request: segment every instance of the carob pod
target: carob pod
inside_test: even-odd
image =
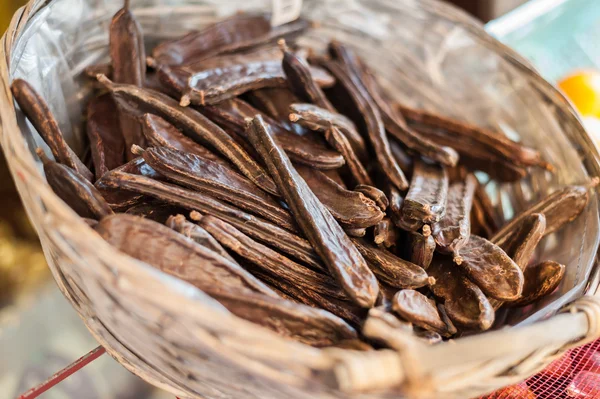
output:
[[[289,106],[289,121],[299,124],[313,131],[325,132],[333,125],[343,133],[351,144],[354,151],[360,159],[368,159],[367,147],[363,138],[358,131],[353,121],[341,114],[318,106],[318,105],[303,103],[294,103]]]
[[[125,142],[121,130],[117,113],[117,107],[111,95],[109,94],[104,94],[91,100],[88,105],[87,110],[87,123],[86,130],[90,145],[96,179],[101,178],[105,173],[122,165],[125,163]]]
[[[136,154],[142,156],[148,165],[169,180],[182,186],[190,188],[219,200],[227,202],[241,209],[262,217],[281,227],[293,232],[297,231],[296,224],[289,212],[282,207],[273,197],[256,187],[252,182],[229,167],[190,153],[186,153],[165,147],[152,147],[142,150],[138,148],[134,150]]]
[[[65,140],[57,121],[44,100],[29,83],[22,79],[16,79],[12,82],[11,89],[12,93],[19,106],[25,115],[31,122],[44,141],[50,149],[56,161],[73,169],[89,181],[93,181],[93,175],[90,171],[77,156],[69,146]]]
[[[252,105],[280,123],[286,128],[300,136],[304,135],[315,136],[316,134],[308,131],[303,127],[298,124],[290,123],[289,116],[289,109],[291,105],[300,101],[289,88],[268,88],[250,92],[246,94],[247,99]]]
[[[153,56],[161,63],[172,65],[177,65],[193,63],[220,54],[232,52],[250,48],[277,40],[282,37],[289,37],[298,35],[309,27],[309,21],[300,19],[278,27],[272,27],[268,15],[237,14],[237,15],[216,23],[200,31],[193,31],[182,37],[159,44],[153,51]]]
[[[522,145],[511,140],[501,133],[492,131],[436,114],[422,110],[413,109],[402,104],[397,104],[397,110],[411,123],[424,125],[435,129],[439,129],[447,131],[451,137],[458,139],[467,139],[485,146],[500,157],[510,162],[513,162],[520,166],[537,166],[549,170],[553,170],[552,166],[543,160],[540,153],[535,150]]]
[[[215,217],[203,215],[197,223],[208,232],[223,246],[252,264],[250,271],[257,269],[262,273],[268,274],[273,278],[289,284],[293,284],[307,292],[315,292],[321,295],[345,301],[348,297],[331,276],[313,271],[307,267],[299,264],[252,239],[231,225]]]
[[[318,140],[308,137],[300,136],[288,130],[277,121],[264,114],[243,100],[238,98],[226,101],[217,105],[203,107],[200,111],[212,120],[243,139],[247,143],[245,118],[251,118],[258,114],[262,115],[265,121],[271,127],[270,131],[276,141],[286,152],[292,161],[320,169],[337,169],[345,163],[343,156],[336,151],[329,149],[323,139]]]
[[[500,247],[485,239],[479,236],[471,235],[468,241],[462,249],[460,259],[456,257],[455,261],[466,273],[481,289],[485,293],[492,298],[500,300],[509,301],[515,300],[521,295],[524,281],[523,272],[518,266]]]
[[[404,148],[395,140],[390,140],[390,146],[392,153],[398,164],[405,174],[407,178],[411,179],[414,165],[414,160],[412,156],[406,152]]]
[[[423,268],[396,256],[387,250],[379,248],[363,239],[357,238],[353,238],[352,240],[357,248],[366,260],[373,273],[383,282],[395,288],[408,289],[418,288],[433,284],[434,280],[430,278]]]
[[[268,132],[268,128],[259,114],[249,122],[248,136],[254,147],[260,155],[301,229],[329,269],[332,274],[357,305],[368,308],[375,304],[379,290],[377,281],[364,259],[350,239],[296,171],[283,151],[276,144]]]
[[[131,207],[124,213],[128,214],[143,217],[157,222],[162,224],[166,224],[166,222],[171,215],[180,213],[186,210],[182,208],[162,203],[159,201],[146,201]]]
[[[287,87],[286,77],[280,59],[264,61],[253,61],[240,64],[199,71],[195,71],[189,67],[171,67],[163,65],[157,65],[160,83],[170,91],[179,93],[181,97],[180,104],[185,107],[191,104],[201,106],[209,104],[216,104],[223,101],[243,94],[250,91],[266,88]],[[333,85],[334,79],[323,69],[316,67],[309,67],[315,83],[327,87]]]
[[[147,141],[149,146],[160,147],[166,147],[193,154],[203,157],[222,164],[228,164],[228,162],[205,147],[186,136],[173,125],[157,115],[149,114],[145,114],[141,120],[144,135]]]
[[[332,74],[347,93],[348,97],[352,100],[364,124],[367,135],[375,153],[378,165],[382,172],[389,180],[393,184],[400,190],[404,190],[408,187],[408,183],[404,174],[398,165],[392,154],[381,116],[377,107],[368,94],[361,81],[360,76],[347,72],[338,64],[334,62],[326,62],[324,65]]]
[[[409,261],[425,269],[427,269],[431,263],[436,249],[436,243],[434,237],[431,235],[424,235],[418,232],[407,232],[408,236],[407,239],[408,243],[407,248],[408,252],[407,257]]]
[[[392,307],[393,311],[403,318],[411,323],[424,329],[446,335],[448,332],[446,324],[441,318],[437,309],[434,301],[417,291],[409,289],[405,289],[397,292],[394,297],[392,303]]]
[[[387,213],[395,224],[399,227],[402,214],[402,209],[404,198],[400,191],[398,189],[388,182],[384,182],[383,186],[385,194],[389,201],[389,205]]]
[[[383,218],[374,228],[374,243],[382,246],[385,248],[389,248],[397,244],[398,238],[398,234],[395,226],[392,221],[388,218]]]
[[[115,14],[111,22],[109,33],[109,45],[112,69],[112,81],[121,84],[128,84],[140,87],[144,86],[146,74],[146,60],[143,34],[139,25],[129,8],[129,0],[125,0],[124,7]],[[137,145],[145,147],[145,139],[140,124],[135,115],[123,110],[118,111],[121,128],[125,143],[127,161],[135,158],[129,151],[132,145]]]
[[[458,153],[450,147],[438,145],[438,144],[410,128],[402,115],[391,105],[391,101],[385,96],[382,89],[370,71],[363,67],[362,75],[364,83],[371,96],[379,109],[387,132],[409,149],[426,157],[447,166],[454,166],[458,163],[459,157]]]
[[[545,261],[535,265],[527,267],[524,272],[525,282],[522,296],[517,300],[508,304],[508,306],[525,306],[534,303],[540,299],[552,293],[558,287],[564,276],[565,270],[565,266],[553,261]]]
[[[427,163],[421,160],[416,160],[410,187],[403,202],[399,227],[409,231],[416,231],[425,225],[437,223],[445,215],[448,190],[448,176],[445,168],[439,165]]]
[[[300,304],[281,298],[275,298],[246,291],[240,292],[228,289],[221,289],[217,286],[203,290],[222,304],[231,312],[237,316],[268,328],[283,336],[292,338],[300,342],[317,347],[330,346],[340,342],[357,339],[356,331],[346,322],[327,311]]]
[[[106,241],[125,254],[144,262],[166,273],[177,277],[203,290],[210,289],[231,289],[239,294],[246,293],[260,293],[274,298],[278,298],[277,294],[237,264],[232,262],[215,252],[194,242],[169,228],[159,223],[137,216],[122,214],[116,214],[102,219],[95,229]]]
[[[188,221],[185,216],[180,214],[176,215],[172,215],[166,220],[165,225],[197,243],[217,253],[232,262],[238,263],[221,245],[214,237],[203,228],[194,223]]]
[[[171,204],[192,210],[196,210],[205,214],[210,214],[225,220],[249,236],[279,250],[304,262],[315,269],[322,269],[324,266],[308,241],[259,217],[247,213],[234,206],[219,201],[210,196],[171,184],[161,182],[147,177],[130,174],[119,171],[112,171],[103,176],[103,184],[107,187],[130,191],[152,197]],[[194,220],[194,211],[189,215]]]
[[[438,311],[441,318],[443,320],[446,325],[446,329],[447,331],[446,336],[452,336],[456,334],[458,332],[457,329],[452,321],[449,317],[447,313],[444,305],[438,302],[437,307]]]
[[[475,190],[478,183],[474,175],[468,174],[464,180],[451,184],[448,190],[446,209],[444,216],[436,223],[432,225],[432,233],[439,251],[449,253],[453,253],[455,257],[459,257],[461,248],[465,245],[469,238],[471,233],[470,228],[470,217]]]
[[[498,224],[499,214],[495,209],[483,185],[478,182],[473,200],[471,217],[472,233],[490,239],[498,230]],[[477,228],[479,232],[474,229],[473,227]],[[499,201],[499,206],[501,206],[501,201]]]
[[[39,158],[42,160],[47,180],[52,190],[80,216],[84,218],[96,219],[98,220],[114,213],[97,189],[85,178],[74,170],[65,165],[56,162],[49,159],[42,150],[38,148],[36,152]]]
[[[352,147],[346,136],[339,131],[335,126],[330,126],[330,128],[325,131],[325,138],[328,143],[342,155],[353,179],[356,185],[373,185],[373,183],[365,168],[352,148]]]
[[[198,72],[208,70],[228,67],[236,65],[247,64],[251,62],[281,61],[282,57],[281,52],[276,44],[260,46],[245,50],[233,52],[234,53],[225,53],[209,58],[204,59],[191,63],[187,63],[182,66],[187,69],[194,72]]]
[[[487,298],[483,293],[480,288],[468,279],[459,268],[453,265],[451,260],[445,259],[435,259],[427,271],[437,281],[430,288],[434,295],[444,301],[444,306],[448,316],[458,327],[463,328],[484,331],[490,328],[494,322],[495,314],[493,309]]]
[[[594,178],[588,185],[576,185],[568,186],[553,193],[538,201],[525,210],[520,213],[504,226],[493,236],[491,240],[501,245],[510,238],[510,236],[516,232],[514,226],[521,223],[526,216],[536,213],[543,213],[546,219],[546,226],[545,235],[551,234],[566,224],[574,220],[585,208],[589,199],[589,189],[598,185],[598,178]]]
[[[105,199],[112,209],[116,212],[123,212],[131,207],[145,202],[145,197],[140,194],[128,191],[124,191],[113,187],[109,187],[101,177],[94,185]],[[119,167],[106,173],[107,177],[112,172],[121,172],[149,177],[156,180],[165,180],[164,177],[159,175],[156,171],[146,164],[142,157],[134,159]]]
[[[374,202],[359,192],[354,191],[350,191],[341,186],[320,171],[296,164],[295,169],[315,195],[334,217],[344,228],[357,229],[370,227],[378,224],[383,219],[384,214]]]
[[[273,181],[268,175],[231,136],[197,111],[188,107],[182,107],[174,100],[165,94],[128,85],[118,84],[112,82],[102,75],[98,75],[98,80],[113,93],[119,106],[126,110],[131,110],[135,112],[154,113],[181,129],[193,139],[211,146],[230,161],[247,177],[263,190],[273,194],[277,194],[277,189]]]
[[[378,207],[383,211],[385,211],[389,205],[389,201],[387,197],[384,192],[380,190],[376,187],[368,185],[358,184],[353,190],[361,193],[375,202]]]

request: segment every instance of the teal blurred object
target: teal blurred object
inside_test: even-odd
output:
[[[551,82],[555,82],[572,72],[576,70],[592,68],[600,70],[600,0],[534,0],[487,24],[486,29],[490,34],[517,51],[532,62],[544,78]]]

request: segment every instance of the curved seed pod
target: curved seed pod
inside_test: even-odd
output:
[[[393,287],[406,289],[411,288],[419,288],[433,283],[424,269],[412,263],[402,259],[396,256],[387,250],[379,248],[367,242],[363,239],[352,238],[352,240],[356,247],[367,261],[371,269],[379,279]]]
[[[457,263],[478,286],[489,296],[495,299],[510,301],[517,299],[522,293],[524,280],[522,271],[515,263],[502,249],[486,239],[473,235],[472,234],[468,241],[461,251],[461,262]]]
[[[384,192],[373,186],[358,184],[353,190],[361,193],[375,202],[378,207],[383,211],[385,211],[389,205],[389,201],[387,197]]]
[[[454,335],[458,332],[452,321],[449,317],[447,313],[444,305],[438,303],[437,306],[438,311],[441,318],[446,325],[446,330],[447,332],[445,336],[449,337]]]
[[[263,219],[244,212],[238,208],[221,202],[207,195],[171,184],[160,182],[147,177],[134,175],[117,171],[111,171],[102,179],[105,186],[146,195],[183,208],[213,215],[225,220],[249,236],[279,250],[304,262],[315,269],[320,269],[324,267],[308,241]],[[191,212],[190,217],[194,220],[196,212]]]
[[[112,98],[109,94],[105,94],[91,100],[88,105],[87,110],[87,126],[86,130],[90,145],[96,179],[100,178],[107,172],[120,166],[125,163],[125,143],[117,115],[117,107]]]
[[[341,319],[326,311],[303,305],[280,298],[273,298],[259,294],[222,289],[209,288],[204,291],[225,306],[231,312],[237,316],[268,328],[284,336],[292,338],[306,344],[318,347],[328,346],[348,340],[357,339],[356,331],[349,325]]]
[[[144,196],[140,194],[113,188],[106,184],[104,179],[102,178],[95,182],[95,186],[110,206],[116,212],[123,212],[134,206],[144,202]],[[166,180],[161,176],[144,162],[143,158],[139,157],[107,173],[116,172],[121,172],[150,177],[155,180]]]
[[[350,239],[296,171],[286,155],[275,143],[268,132],[268,128],[259,114],[249,124],[248,134],[250,141],[262,158],[301,229],[329,269],[332,274],[357,305],[368,308],[373,306],[377,298],[379,288],[376,279],[363,258]]]
[[[300,57],[289,50],[284,40],[280,40],[278,43],[283,54],[282,67],[288,82],[289,86],[296,95],[302,99],[314,103],[320,107],[332,111],[336,110],[331,104],[317,83],[316,78],[306,60]]]
[[[166,273],[177,277],[203,290],[210,289],[233,289],[237,294],[248,293],[260,293],[275,298],[279,298],[272,290],[238,265],[228,260],[217,253],[199,245],[167,227],[156,222],[137,216],[122,214],[117,214],[102,219],[95,229],[106,241],[125,254],[144,262]]]
[[[199,61],[191,63],[187,63],[183,65],[184,68],[194,72],[199,72],[207,70],[230,67],[236,65],[246,64],[254,62],[260,62],[277,61],[281,62],[282,56],[281,52],[276,44],[268,44],[264,46],[260,46],[232,53],[228,53],[220,54],[214,57],[199,60]]]
[[[232,17],[216,23],[200,31],[193,31],[180,38],[159,44],[153,51],[153,57],[162,63],[170,65],[178,65],[197,62],[221,54],[247,49],[285,37],[297,36],[309,27],[308,21],[300,19],[278,27],[272,27],[268,15],[258,15],[238,14]]]
[[[409,250],[408,258],[411,262],[425,269],[427,269],[431,263],[436,247],[436,243],[434,238],[431,234],[426,236],[417,232],[408,232],[408,252]]]
[[[473,234],[479,235],[488,238],[492,237],[498,230],[498,223],[499,215],[503,212],[497,212],[494,207],[483,185],[478,183],[476,187],[475,194],[473,200],[471,219],[471,224],[479,227],[482,234],[478,233],[471,229]]]
[[[588,186],[568,186],[551,194],[535,203],[527,209],[521,212],[494,235],[491,240],[501,245],[508,240],[511,235],[515,232],[515,226],[519,224],[529,215],[536,213],[543,213],[546,219],[546,226],[545,235],[551,234],[566,224],[574,220],[585,208],[588,202],[589,198],[588,190],[598,184],[598,179],[593,179]]]
[[[538,244],[545,234],[546,226],[546,219],[543,213],[534,213],[523,219],[521,223],[515,226],[516,230],[509,238],[503,242],[500,246],[513,260],[521,270],[525,271],[529,263]]]
[[[332,62],[328,62],[324,64],[327,70],[331,72],[338,82],[346,91],[349,97],[353,102],[366,127],[366,131],[376,156],[379,167],[388,180],[400,190],[404,190],[408,187],[408,183],[404,174],[398,165],[392,154],[381,116],[377,107],[373,102],[363,85],[359,76],[347,73],[337,64]]]
[[[291,122],[297,123],[313,131],[325,132],[333,125],[347,138],[356,154],[363,160],[368,158],[368,151],[364,140],[351,120],[342,114],[322,108],[316,105],[303,103],[294,103],[289,106],[289,113],[288,117]]]
[[[449,318],[459,327],[464,328],[484,331],[490,328],[493,324],[495,315],[493,309],[488,300],[478,286],[473,283],[449,260],[436,259],[428,269],[428,273],[435,278],[436,283],[430,287],[435,296],[444,300],[444,305]]]
[[[89,181],[93,181],[93,175],[72,150],[66,142],[55,118],[44,100],[29,83],[21,79],[16,79],[12,82],[11,89],[12,93],[20,108],[33,125],[44,141],[49,147],[56,161],[73,169]]]
[[[273,198],[257,187],[253,183],[230,168],[199,156],[164,147],[151,147],[137,154],[142,156],[148,165],[171,181],[183,186],[193,189],[217,199],[230,203],[239,208],[262,217],[290,231],[297,231],[296,224],[288,211],[284,209]]]
[[[138,216],[163,224],[165,224],[169,217],[174,214],[181,213],[185,209],[155,201],[151,201],[134,205],[125,212],[127,214]]]
[[[511,162],[517,163],[520,166],[538,166],[552,171],[552,166],[543,160],[540,153],[535,150],[514,142],[501,133],[491,131],[456,120],[422,110],[413,109],[402,104],[398,104],[397,109],[409,122],[421,124],[434,128],[446,130],[453,138],[466,138],[475,142],[480,143],[486,146],[499,156]]]
[[[384,94],[382,89],[370,71],[363,67],[362,72],[363,81],[369,93],[379,108],[386,129],[392,136],[403,144],[409,149],[418,153],[432,160],[447,166],[454,166],[458,163],[459,157],[458,153],[453,149],[449,147],[439,145],[423,136],[409,127],[403,116],[395,109],[390,104],[392,103]]]
[[[125,6],[115,14],[110,25],[109,36],[109,44],[111,59],[113,81],[122,84],[129,84],[141,87],[145,84],[146,62],[144,39],[140,27],[129,8],[129,0],[125,0]],[[145,147],[145,141],[141,127],[135,116],[120,109],[119,114],[121,129],[127,150],[134,145]],[[126,157],[129,161],[135,157],[126,150]]]
[[[470,233],[470,217],[475,190],[478,183],[474,175],[470,174],[462,181],[451,184],[448,190],[446,209],[445,215],[436,223],[432,225],[432,234],[440,251],[453,253],[458,257],[461,249],[469,239]]]
[[[36,151],[38,157],[43,161],[44,169],[48,183],[54,192],[81,217],[93,219],[100,219],[113,213],[110,207],[99,192],[91,183],[78,173],[72,169],[49,159],[39,147]]]
[[[236,98],[216,105],[203,107],[201,111],[209,118],[230,131],[234,132],[246,142],[246,118],[251,118],[258,114],[262,115],[265,121],[271,127],[270,131],[276,141],[284,150],[291,160],[317,169],[336,169],[342,166],[345,161],[341,154],[328,148],[324,140],[313,140],[309,137],[299,136],[286,129],[276,121],[259,111],[243,100]]]
[[[203,146],[193,141],[182,133],[170,123],[157,115],[149,114],[145,114],[142,119],[142,124],[143,132],[149,146],[160,147],[166,147],[197,155],[210,160],[223,164],[228,164],[225,160]]]
[[[292,104],[301,102],[292,92],[288,87],[285,88],[269,88],[253,91],[246,94],[246,96],[252,105],[280,123],[289,130],[301,136],[303,135],[316,136],[316,134],[312,134],[303,127],[298,124],[290,123],[289,116],[289,108]]]
[[[398,189],[392,185],[388,182],[384,182],[384,190],[389,201],[388,215],[389,215],[396,226],[399,226],[402,215],[402,207],[404,200],[404,198]]]
[[[259,187],[266,191],[276,195],[277,189],[274,183],[263,169],[228,134],[200,113],[188,107],[180,107],[176,101],[164,94],[140,88],[130,85],[115,84],[102,75],[98,75],[98,80],[112,92],[119,106],[126,110],[131,109],[136,112],[139,110],[156,114],[162,117],[191,136],[194,140],[209,144],[230,161],[247,177]]]
[[[409,322],[424,329],[442,334],[448,334],[447,327],[441,318],[435,305],[434,301],[430,300],[426,296],[415,290],[405,289],[396,293],[392,302],[392,307],[393,311]]]
[[[178,67],[158,66],[159,81],[171,91],[179,93],[181,97],[181,105],[186,106],[190,104],[199,105],[215,104],[240,95],[250,91],[264,88],[287,87],[286,77],[280,60],[269,60],[267,61],[257,61],[211,69],[199,71],[195,71],[188,67]],[[323,69],[316,67],[308,67],[314,77],[316,85],[321,85],[325,87],[331,86],[334,82],[333,78]]]
[[[210,216],[204,216],[197,222],[200,226],[210,233],[219,243],[238,255],[252,264],[252,269],[256,269],[286,283],[293,284],[306,291],[318,293],[335,299],[347,300],[348,297],[331,276],[319,273],[297,263],[269,248],[255,241],[231,225],[217,218]]]
[[[346,136],[339,131],[335,126],[330,126],[330,128],[325,131],[325,138],[328,143],[342,155],[356,185],[367,185],[372,186],[373,184],[371,179],[352,147]]]
[[[553,261],[545,261],[536,265],[528,267],[524,272],[525,278],[525,283],[522,296],[516,301],[509,304],[509,306],[525,306],[531,304],[552,293],[558,287],[564,276],[565,270],[565,266]]]
[[[376,225],[383,219],[384,213],[376,206],[375,202],[356,191],[350,191],[341,186],[320,171],[303,166],[299,165],[294,167],[298,173],[321,202],[344,228],[357,229],[370,227]]]
[[[376,245],[381,245],[385,248],[389,248],[397,244],[398,239],[398,235],[395,226],[389,218],[383,218],[374,228],[374,241]]]
[[[398,142],[394,140],[390,140],[390,146],[392,153],[398,164],[405,174],[407,178],[412,178],[412,173],[414,165],[413,157],[410,156],[405,150]]]
[[[416,160],[410,187],[410,188],[404,200],[402,208],[402,215],[399,226],[400,227],[410,231],[416,231],[425,224],[430,224],[438,222],[445,215],[448,189],[448,178],[446,169],[438,165],[425,163],[423,160]]]
[[[232,262],[237,263],[212,235],[206,231],[206,230],[194,223],[189,222],[183,215],[179,214],[174,216],[173,215],[169,216],[165,223],[165,225],[197,243],[217,253]]]

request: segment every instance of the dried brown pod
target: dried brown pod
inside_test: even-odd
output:
[[[262,217],[290,231],[297,231],[296,224],[289,212],[282,207],[274,198],[258,188],[248,179],[241,175],[231,168],[194,154],[183,152],[165,147],[150,147],[145,150],[137,149],[136,154],[142,156],[147,164],[170,181],[208,195],[219,200],[227,202],[241,209]]]
[[[529,267],[524,271],[525,279],[525,283],[522,296],[516,301],[509,303],[509,306],[525,306],[533,303],[555,291],[564,276],[565,270],[565,266],[553,261],[545,261]]]
[[[231,136],[201,114],[190,107],[181,107],[175,100],[164,94],[136,87],[132,85],[115,84],[102,75],[98,75],[98,80],[113,93],[118,105],[125,110],[130,109],[134,112],[154,113],[181,129],[194,140],[210,145],[237,167],[239,171],[264,190],[273,194],[277,194],[277,189],[268,175]]]
[[[258,114],[262,115],[265,121],[271,127],[270,131],[276,141],[286,152],[292,161],[315,168],[326,170],[340,168],[345,162],[343,156],[338,152],[328,148],[324,140],[317,137],[310,137],[300,136],[292,132],[275,120],[271,118],[241,99],[237,98],[225,101],[215,106],[202,107],[201,112],[228,131],[234,133],[247,143],[246,134],[246,118],[251,118]]]
[[[425,269],[427,269],[431,263],[436,249],[436,243],[433,235],[428,235],[426,236],[418,232],[408,232],[408,244],[407,248],[408,252],[408,260],[413,263]]]
[[[166,273],[177,277],[196,286],[201,289],[228,289],[235,290],[238,294],[247,293],[260,293],[275,298],[279,298],[272,290],[238,265],[215,252],[197,244],[167,227],[159,223],[137,216],[122,214],[116,214],[102,219],[95,229],[106,241],[122,252],[132,257],[147,263]]]
[[[357,248],[367,261],[370,268],[381,281],[395,288],[409,289],[418,288],[428,285],[433,284],[434,280],[430,278],[423,268],[396,256],[389,251],[378,247],[360,238],[352,238],[353,241]]]
[[[125,163],[125,142],[121,130],[117,113],[117,107],[112,98],[109,94],[105,94],[91,100],[88,105],[87,110],[87,126],[86,130],[90,145],[96,179],[100,178],[108,171],[118,167]]]
[[[595,178],[587,185],[572,185],[556,191],[538,201],[517,215],[496,233],[491,240],[502,245],[515,231],[514,226],[521,223],[526,216],[536,213],[540,213],[544,215],[546,219],[546,224],[545,235],[551,234],[566,224],[574,220],[585,208],[589,199],[589,189],[596,186],[599,180]]]
[[[117,83],[134,85],[140,87],[145,86],[146,60],[143,35],[140,27],[129,8],[129,0],[125,0],[125,6],[115,14],[111,22],[109,33],[109,43],[112,71],[112,80]],[[126,147],[126,157],[129,161],[135,157],[127,150],[133,145],[145,146],[145,141],[140,124],[136,116],[124,111],[119,111],[120,124]]]
[[[494,310],[488,300],[479,287],[469,280],[460,269],[453,265],[451,260],[445,259],[434,259],[431,265],[428,269],[428,273],[435,278],[436,283],[430,287],[434,295],[444,301],[444,306],[448,316],[458,327],[463,328],[481,331],[485,331],[491,327],[495,317]]]
[[[193,31],[182,37],[159,44],[153,51],[153,56],[161,63],[172,65],[188,64],[200,61],[219,54],[229,53],[246,49],[277,40],[283,37],[292,37],[301,33],[309,27],[308,21],[300,19],[278,27],[271,27],[268,15],[237,14],[229,18],[214,24],[200,31]]]
[[[290,89],[286,88],[270,88],[253,91],[246,94],[246,96],[252,105],[281,124],[289,130],[301,136],[303,135],[316,136],[316,133],[312,134],[303,127],[298,124],[291,123],[289,119],[289,107],[293,104],[301,101],[294,95]]]
[[[392,221],[388,218],[383,218],[374,228],[374,240],[375,244],[383,246],[385,248],[389,248],[397,244],[398,238],[398,233],[395,226]]]
[[[349,171],[356,185],[368,185],[372,187],[373,183],[365,168],[354,151],[346,136],[339,131],[335,126],[330,126],[330,128],[325,131],[325,138],[327,142],[343,156]]]
[[[36,152],[38,156],[43,162],[44,170],[48,183],[54,192],[79,215],[84,218],[99,219],[114,213],[101,194],[88,180],[74,170],[64,165],[51,160],[46,156],[42,149],[37,148]]]
[[[478,183],[474,175],[468,174],[464,180],[451,184],[448,191],[445,215],[436,223],[432,225],[432,234],[440,251],[452,253],[456,256],[460,256],[460,250],[465,245],[469,238],[471,233],[470,228],[470,218],[475,190]]]
[[[485,239],[478,236],[472,235],[461,251],[460,258],[455,258],[455,261],[480,288],[485,293],[492,298],[500,300],[509,301],[517,299],[522,293],[524,279],[522,271],[518,266],[500,247]]]
[[[396,293],[392,302],[392,307],[393,311],[409,322],[424,329],[442,334],[447,334],[447,326],[441,318],[437,309],[434,301],[417,291],[408,289],[404,289]]]
[[[44,100],[29,83],[22,79],[16,79],[12,82],[11,89],[12,93],[20,108],[33,125],[44,141],[49,147],[56,161],[73,169],[89,181],[93,181],[93,175],[77,156],[69,146],[65,140],[63,135],[55,118]]]
[[[414,161],[412,156],[395,140],[390,140],[390,146],[392,153],[398,164],[405,174],[408,179],[412,178],[412,173],[414,165]]]
[[[455,335],[458,331],[451,319],[449,317],[447,313],[444,305],[438,302],[437,307],[438,311],[442,320],[443,320],[446,325],[446,332],[445,336],[449,337]]]
[[[358,184],[353,190],[364,194],[368,198],[372,199],[382,211],[386,211],[386,210],[389,205],[389,201],[387,197],[384,192],[373,186]]]
[[[259,114],[249,124],[248,136],[254,147],[262,158],[302,231],[326,264],[332,274],[357,305],[368,308],[374,306],[378,293],[378,286],[376,278],[368,267],[363,257],[330,213],[326,209],[295,170],[285,153],[276,144],[268,132],[268,127]]]
[[[228,162],[200,144],[195,142],[186,136],[177,128],[159,116],[151,114],[145,114],[141,121],[144,135],[149,145],[156,147],[166,147],[189,153],[198,155],[216,162],[223,164]]]
[[[169,216],[164,224],[168,227],[174,230],[197,243],[217,253],[232,262],[237,263],[213,236],[204,229],[196,224],[188,221],[182,214],[178,214]]]
[[[529,263],[538,244],[545,234],[546,226],[546,219],[543,213],[535,213],[524,218],[520,224],[515,225],[516,231],[506,240],[502,243],[501,247],[524,272]]]
[[[384,215],[374,201],[359,192],[347,190],[326,175],[320,171],[296,164],[295,168],[298,173],[321,202],[331,213],[334,217],[344,228],[357,229],[366,228],[376,225],[383,220]]]
[[[401,219],[399,221],[399,227],[411,231],[416,231],[425,224],[433,224],[438,222],[445,214],[448,189],[448,177],[445,168],[435,164],[430,164],[420,160],[416,160],[410,187],[408,192],[403,202]]]

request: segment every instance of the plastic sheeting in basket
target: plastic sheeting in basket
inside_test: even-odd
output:
[[[57,284],[95,337],[123,366],[144,379],[183,398],[300,398],[399,397],[404,394],[434,397],[473,397],[517,382],[537,372],[569,348],[600,337],[600,304],[594,294],[597,288],[598,200],[595,192],[581,218],[543,240],[537,257],[567,264],[566,277],[556,293],[510,320],[517,326],[429,346],[416,342],[389,350],[362,352],[339,349],[318,349],[285,339],[270,331],[235,317],[216,301],[195,288],[115,251],[50,190],[32,153],[36,147],[45,145],[14,105],[9,86],[15,78],[26,78],[49,103],[74,149],[83,155],[82,106],[91,89],[81,74],[85,67],[108,59],[108,25],[122,2],[109,0],[54,0],[32,2],[16,14],[2,42],[1,88],[2,145],[26,209],[39,234]],[[565,184],[579,183],[600,175],[599,154],[568,102],[517,55],[488,36],[477,22],[448,5],[430,0],[315,0],[303,2],[302,16],[320,23],[302,39],[303,43],[322,51],[332,37],[351,44],[399,101],[498,130],[538,150],[555,165],[555,174],[537,170],[520,183],[491,186],[505,202],[518,192],[522,203],[505,203],[506,217]],[[268,1],[169,1],[133,1],[132,7],[150,42],[179,35],[214,22],[237,11],[270,11]]]

